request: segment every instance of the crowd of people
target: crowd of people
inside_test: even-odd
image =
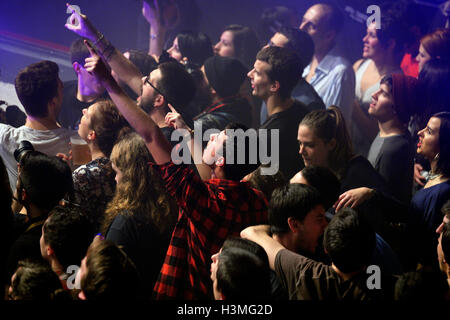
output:
[[[381,301],[404,300],[436,301],[450,299],[450,28],[431,30],[416,40],[417,59],[405,60],[407,29],[398,6],[383,6],[380,29],[373,21],[364,37],[362,58],[352,64],[340,53],[336,43],[345,21],[341,9],[329,3],[314,4],[299,18],[295,11],[280,6],[264,11],[266,39],[260,39],[251,27],[233,24],[225,27],[216,45],[205,32],[183,31],[168,41],[171,24],[158,0],[144,1],[143,14],[149,24],[149,51],[120,52],[95,25],[95,17],[88,17],[68,6],[72,14],[65,27],[79,36],[69,50],[77,80],[63,84],[58,75],[59,66],[51,61],[39,61],[19,71],[15,80],[16,93],[27,114],[23,126],[0,124],[0,200],[1,212],[0,283],[4,288],[4,298],[14,300],[241,300],[364,300]],[[91,158],[86,164],[74,164],[70,140],[75,132],[86,143]]]

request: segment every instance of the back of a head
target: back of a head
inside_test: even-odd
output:
[[[217,277],[217,288],[224,297],[225,300],[247,300],[251,299],[262,300],[269,300],[271,296],[270,270],[267,258],[263,259],[253,252],[243,247],[229,246],[222,249],[220,253],[216,277]]]
[[[128,50],[129,55],[129,59],[138,69],[141,73],[142,75],[146,75],[150,74],[153,70],[157,68],[158,63],[156,62],[155,58],[143,51],[137,50]]]
[[[324,22],[327,29],[328,30],[332,30],[336,32],[336,36],[343,29],[344,23],[344,14],[342,10],[331,1],[322,1],[321,3],[317,4],[324,12]]]
[[[306,180],[308,184],[317,189],[322,197],[324,204],[325,209],[327,210],[332,207],[337,200],[340,194],[341,189],[339,180],[333,172],[329,169],[324,167],[314,166],[308,166],[301,170],[302,177]]]
[[[256,54],[261,47],[259,41],[255,32],[252,28],[245,26],[233,24],[225,27],[223,31],[231,31],[233,34],[233,42],[235,50],[235,57],[239,59],[247,68],[252,68],[254,63]]]
[[[83,38],[79,38],[79,39],[74,40],[71,44],[69,52],[72,65],[75,61],[76,62],[82,66],[84,66],[86,58],[90,57],[90,53],[88,49],[84,43],[84,40],[88,40]]]
[[[436,167],[436,171],[442,174],[446,177],[450,177],[450,112],[440,112],[432,115],[432,117],[440,119],[439,138],[439,155],[437,161]]]
[[[94,236],[95,231],[88,218],[79,207],[71,206],[57,206],[49,213],[49,217],[43,227],[44,240],[53,250],[59,262],[65,270],[71,265],[78,265],[85,255],[88,248]]]
[[[443,274],[436,270],[426,270],[422,270],[407,272],[401,275],[395,283],[394,294],[394,300],[399,301],[434,302],[444,301],[447,293],[448,293],[449,287]]]
[[[238,94],[243,83],[247,78],[247,68],[236,58],[217,56],[212,56],[205,60],[204,65],[205,74],[210,86],[214,89],[220,98],[228,98]]]
[[[390,41],[395,41],[395,45],[393,49],[394,58],[396,58],[396,62],[400,65],[401,60],[405,52],[405,45],[408,39],[407,30],[404,24],[403,18],[406,12],[406,7],[399,3],[385,1],[381,6],[380,5],[382,14],[380,16],[381,29],[377,29],[377,37],[384,48],[388,48],[390,45]]]
[[[295,220],[303,221],[309,212],[319,205],[323,206],[322,198],[319,192],[313,187],[307,185],[294,183],[295,184],[288,184],[273,191],[268,210],[268,218],[272,233],[277,234],[285,233],[289,231],[288,218],[291,217],[297,219]]]
[[[450,59],[450,28],[438,28],[433,32],[422,37],[421,42],[422,45],[426,51],[431,57],[431,59]]]
[[[288,182],[285,178],[283,174],[279,169],[276,174],[270,175],[266,175],[262,174],[261,166],[257,170],[252,173],[251,177],[248,181],[252,187],[263,192],[267,200],[270,200],[272,194],[275,189],[284,186]]]
[[[86,273],[81,279],[81,288],[87,300],[107,301],[108,300],[135,300],[140,290],[139,285],[139,274],[134,264],[129,258],[126,253],[112,242],[107,240],[94,241],[87,251],[86,269]]]
[[[255,130],[248,129],[245,125],[234,123],[230,123],[224,128],[225,132],[228,137],[223,145],[222,153],[225,159],[224,171],[227,179],[232,180],[239,181],[251,172],[255,170],[259,167],[258,150],[258,138]],[[245,135],[244,139],[238,138],[242,136],[248,131],[249,135]],[[232,151],[233,157],[228,157],[228,156]],[[242,156],[244,156],[244,161],[240,161]],[[232,150],[227,151],[231,145]]]
[[[48,103],[58,95],[59,68],[57,64],[51,61],[41,61],[30,65],[20,71],[15,80],[15,87],[17,95],[27,114],[34,117],[46,117],[48,114]]]
[[[303,71],[303,63],[298,55],[293,51],[287,48],[275,47],[267,47],[258,52],[256,59],[267,63],[271,66],[267,72],[268,76],[271,81],[278,81],[280,85],[279,94],[282,98],[289,98],[294,88],[297,84]]]
[[[333,263],[341,272],[346,273],[356,272],[368,265],[375,249],[375,233],[369,223],[353,209],[347,207],[339,211],[332,219],[329,223],[324,235],[324,247],[331,259]]]
[[[202,66],[206,59],[214,55],[211,41],[207,34],[201,32],[197,32],[187,31],[178,34],[177,36],[179,49],[183,57],[187,57],[189,62],[193,63],[199,67]]]
[[[43,301],[58,300],[71,301],[70,294],[64,290],[58,277],[54,271],[47,264],[29,261],[19,261],[17,270],[16,271],[14,279],[11,284],[12,291],[11,295],[14,300],[24,300]]]
[[[96,135],[95,142],[99,149],[104,153],[106,157],[110,156],[113,147],[120,133],[123,128],[129,128],[129,124],[118,110],[114,103],[110,100],[104,100],[96,102],[97,107],[95,113],[92,115],[90,123],[91,129],[95,131]]]
[[[349,132],[342,113],[338,107],[334,106],[331,106],[325,110],[315,110],[308,113],[301,121],[300,126],[305,126],[314,132],[315,135],[326,143],[330,142],[334,138],[336,142],[336,146],[330,151],[329,162],[332,171],[340,178],[342,178],[343,171],[345,170],[348,163],[353,155],[352,145]]]
[[[265,8],[263,12],[260,17],[259,26],[261,33],[261,40],[268,40],[275,33],[280,31],[283,27],[294,28],[298,27],[300,24],[298,13],[296,9],[294,8],[283,6],[276,6]]]
[[[62,199],[69,193],[73,192],[73,183],[71,170],[67,163],[61,159],[55,156],[48,156],[37,151],[29,151],[20,160],[21,169],[19,177],[22,187],[25,190],[30,202],[43,210],[51,210]]]
[[[431,114],[442,111],[448,110],[448,101],[450,101],[450,57],[447,59],[432,59],[426,62],[419,74],[419,79],[424,89],[425,103],[424,117],[426,122],[431,115]]]
[[[442,233],[441,243],[442,251],[444,255],[445,260],[449,266],[450,268],[450,223],[446,223],[443,228]]]
[[[195,96],[196,88],[195,82],[191,75],[186,71],[180,63],[176,62],[166,62],[158,65],[158,68],[161,72],[161,78],[158,82],[157,87],[164,95],[170,104],[179,111],[185,109],[193,98]]]
[[[288,42],[285,47],[292,50],[298,54],[302,62],[303,67],[302,70],[308,65],[309,65],[312,59],[315,50],[314,43],[310,35],[304,31],[297,28],[288,27],[284,27],[279,30],[279,33],[283,34],[288,40]]]

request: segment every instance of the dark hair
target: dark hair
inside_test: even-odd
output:
[[[265,8],[263,12],[260,17],[259,27],[261,34],[261,39],[267,40],[275,33],[280,31],[284,27],[298,27],[300,23],[297,10],[295,8],[283,6],[276,6],[272,7]]]
[[[265,167],[262,165],[256,170],[252,173],[251,177],[248,181],[252,187],[263,192],[267,200],[270,200],[273,192],[275,189],[284,186],[288,182],[285,178],[282,172],[279,169],[276,174],[270,175],[263,175],[261,171],[261,167]]]
[[[196,88],[194,80],[190,74],[186,71],[180,63],[176,62],[166,62],[158,65],[158,68],[161,72],[161,77],[157,84],[158,89],[163,93],[168,103],[172,104],[175,109],[179,110],[186,109],[188,105],[195,95]]]
[[[419,88],[416,84],[418,83],[416,79],[402,74],[388,74],[381,79],[380,84],[385,84],[388,88],[393,98],[393,108],[396,114],[399,121],[405,125],[407,125],[411,118],[411,116],[415,115],[417,111],[419,105],[421,106],[420,100],[421,100],[417,92]]]
[[[287,221],[289,217],[294,218],[299,221],[303,221],[308,214],[318,205],[324,206],[320,193],[315,188],[307,185],[294,183],[295,184],[288,184],[280,188],[274,190],[268,208],[268,218],[272,233],[277,234],[285,233],[289,231],[289,226]]]
[[[425,103],[424,108],[421,113],[421,128],[425,126],[427,121],[432,114],[439,112],[448,110],[448,107],[450,99],[450,60],[446,59],[431,59],[425,63],[419,74],[419,79],[423,87],[423,91],[425,98]]]
[[[49,156],[37,151],[28,151],[21,159],[20,164],[21,168],[19,176],[19,180],[22,188],[26,191],[29,201],[38,207],[43,210],[51,210],[62,199],[68,194],[73,193],[73,183],[71,170],[67,163],[61,159],[55,156]]]
[[[447,200],[444,204],[441,209],[442,214],[448,218],[450,221],[450,199],[448,200]]]
[[[48,264],[40,263],[27,260],[17,262],[19,263],[15,273],[15,277],[11,284],[12,292],[12,299],[19,300],[49,301],[51,300],[70,301],[71,299],[70,294],[62,288],[62,285],[58,277],[50,267]]]
[[[103,100],[95,103],[97,107],[90,120],[90,127],[96,134],[95,143],[102,152],[109,158],[113,147],[120,133],[123,128],[129,128],[129,124],[121,114],[113,102],[109,100]]]
[[[268,77],[272,81],[278,81],[280,85],[279,93],[282,98],[289,98],[294,88],[300,79],[303,69],[303,64],[298,55],[293,51],[287,48],[275,47],[267,47],[258,52],[256,59],[267,63],[271,66],[267,72]]]
[[[59,68],[57,64],[51,61],[42,61],[30,65],[20,71],[15,80],[15,87],[18,98],[24,107],[27,114],[33,117],[46,117],[48,114],[48,103],[58,95],[59,78],[58,74]]]
[[[239,138],[235,135],[229,135],[230,131],[228,130],[234,130],[235,133],[241,130],[245,132],[250,129],[244,125],[236,123],[229,123],[224,129],[229,138],[223,143],[223,155],[225,159],[224,171],[227,179],[232,180],[239,181],[251,172],[257,169],[259,165],[259,161],[258,156],[255,163],[253,163],[252,158],[250,154],[250,150],[256,151],[251,147],[253,144],[258,152],[258,138],[256,135],[256,142],[251,140],[247,135],[244,140],[244,146],[243,150]],[[233,146],[233,159],[227,158],[227,150],[228,146]],[[238,160],[243,154],[245,158],[244,163],[240,163]]]
[[[441,245],[445,260],[450,267],[450,222],[449,222],[445,224],[444,223],[442,234]]]
[[[376,240],[374,231],[367,221],[353,209],[348,207],[338,211],[336,215],[330,221],[324,235],[324,248],[329,255],[334,265],[343,273],[348,273],[358,271],[369,263],[373,254]]]
[[[129,53],[129,59],[137,68],[141,73],[143,75],[149,75],[153,70],[157,68],[158,64],[155,59],[155,58],[143,51],[131,49],[131,50],[126,51]]]
[[[433,115],[431,117],[439,118],[441,123],[440,122],[439,137],[439,156],[437,162],[437,172],[442,173],[445,177],[450,177],[450,112],[441,112]]]
[[[317,110],[309,112],[302,120],[299,126],[303,125],[311,129],[317,137],[327,143],[333,139],[336,141],[336,147],[330,152],[328,162],[329,167],[336,175],[340,180],[344,174],[349,162],[353,155],[352,144],[344,118],[339,108],[335,106],[331,106],[326,110]]]
[[[308,184],[317,189],[322,197],[323,203],[326,211],[327,210],[332,207],[337,200],[341,192],[339,179],[336,176],[330,169],[324,167],[314,166],[307,166],[301,170],[301,174]]]
[[[404,24],[403,19],[405,12],[402,6],[397,4],[393,4],[386,2],[381,7],[381,13],[380,20],[381,28],[376,30],[377,37],[383,47],[387,48],[391,39],[395,41],[394,55],[399,66],[405,50],[405,45],[408,37],[407,35],[407,31]]]
[[[248,249],[252,246],[259,246],[258,244],[249,242],[244,245],[232,240],[234,244],[228,244],[226,240],[218,258],[218,264],[216,277],[217,279],[217,289],[222,293],[226,300],[247,300],[252,299],[267,300],[271,298],[271,293],[270,270],[267,255],[262,258],[261,249]]]
[[[305,67],[310,64],[314,53],[315,48],[314,43],[311,37],[308,33],[297,28],[287,27],[282,27],[278,32],[284,35],[288,40],[288,41],[285,47],[295,52],[299,56],[302,63],[302,72]]]
[[[233,24],[224,28],[223,32],[228,31],[233,32],[233,43],[235,51],[235,58],[239,59],[246,66],[251,70],[255,60],[256,54],[260,48],[260,44],[256,34],[252,28],[245,26]]]
[[[437,270],[432,270],[422,269],[422,270],[407,272],[399,276],[399,277],[395,284],[394,291],[394,300],[399,301],[411,301],[424,302],[422,301],[436,302],[445,300],[446,295],[449,289],[447,282],[443,274]]]
[[[267,261],[267,265],[269,263],[267,254],[263,247],[262,247],[256,243],[250,240],[238,237],[232,237],[232,236],[227,238],[224,242],[222,246],[222,250],[225,250],[229,248],[240,248],[251,252],[257,256],[262,260]]]
[[[92,43],[87,39],[83,38],[79,38],[79,39],[74,40],[71,44],[69,52],[72,65],[75,61],[76,62],[82,66],[84,66],[86,58],[90,57],[90,53],[88,49],[84,43],[84,40],[87,40],[92,46]]]
[[[206,59],[214,55],[211,41],[207,34],[200,32],[186,31],[180,33],[177,35],[178,43],[179,50],[183,57],[187,57],[190,62],[195,64],[200,67],[201,67]]]
[[[57,206],[50,211],[49,216],[43,227],[44,242],[50,246],[53,250],[57,259],[64,269],[71,265],[78,265],[85,255],[88,248],[94,236],[95,231],[88,218],[79,207],[71,206]]]
[[[88,250],[86,257],[86,272],[81,279],[81,288],[87,300],[107,301],[112,300],[135,300],[139,291],[139,276],[136,267],[126,253],[111,241],[105,240],[94,240]]]

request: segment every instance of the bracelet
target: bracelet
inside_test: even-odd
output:
[[[155,34],[150,34],[150,39],[154,40],[157,39],[158,36]]]
[[[95,40],[94,44],[96,47],[97,45],[100,41],[104,39],[104,35],[103,34],[99,32],[97,35],[100,34],[100,35],[96,41]]]

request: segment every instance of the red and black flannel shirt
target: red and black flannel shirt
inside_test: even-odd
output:
[[[228,236],[239,236],[241,230],[248,226],[267,223],[267,201],[263,193],[250,187],[249,183],[228,180],[214,179],[203,181],[192,169],[185,165],[177,165],[171,163],[154,167],[159,169],[168,191],[177,201],[180,209],[178,221],[174,229],[165,260],[155,285],[153,294],[155,299],[213,299],[212,284],[210,276],[211,255],[217,253]]]

